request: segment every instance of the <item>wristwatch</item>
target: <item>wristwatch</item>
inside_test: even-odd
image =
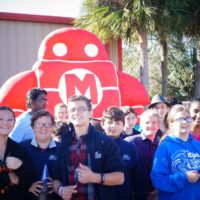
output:
[[[101,180],[100,184],[104,184],[105,180],[105,174],[103,172],[101,175]]]

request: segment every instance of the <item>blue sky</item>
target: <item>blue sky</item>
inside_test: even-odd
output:
[[[72,17],[76,17],[80,16],[83,11],[82,5],[84,1],[85,0],[0,0],[0,12],[6,12],[21,13],[30,14],[49,15],[57,16]]]

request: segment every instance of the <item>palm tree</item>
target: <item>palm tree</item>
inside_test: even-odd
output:
[[[168,55],[168,39],[170,36],[179,38],[183,36],[183,33],[184,29],[189,21],[189,18],[188,13],[184,8],[184,1],[176,0],[154,0],[153,2],[153,6],[157,8],[155,13],[154,14],[154,19],[155,25],[154,34],[157,33],[159,38],[160,46],[160,55],[161,61],[160,65],[162,81],[162,94],[163,96],[167,96],[167,87],[168,69],[167,65]]]
[[[197,55],[196,59],[195,76],[194,78],[195,80],[194,98],[200,97],[200,5],[199,1],[193,0],[188,0],[186,6],[185,6],[188,12],[191,16],[190,21],[187,26],[185,33],[187,36],[191,36],[196,38],[198,42],[197,43]]]
[[[94,1],[92,0],[86,0],[86,4],[87,14],[80,18],[75,21],[76,26],[83,28],[92,32],[98,36],[102,41],[106,42],[110,40],[115,39],[122,38],[128,45],[132,42],[133,33],[137,33],[139,37],[141,51],[140,60],[140,79],[143,84],[148,91],[149,82],[148,65],[148,45],[147,38],[148,32],[152,27],[152,21],[151,19],[155,9],[151,6],[150,1],[146,0],[141,1],[141,0],[105,0]]]

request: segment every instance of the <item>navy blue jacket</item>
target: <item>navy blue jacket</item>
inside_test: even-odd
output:
[[[125,176],[125,180],[123,184],[124,185],[117,186],[118,195],[119,199],[134,200],[134,199],[141,200],[146,200],[147,198],[147,176],[146,172],[145,165],[136,145],[130,143],[120,138],[118,138],[114,140],[118,146],[120,150],[121,157],[125,166],[125,170],[124,172]]]
[[[120,136],[121,139],[125,139],[127,137],[140,134],[141,132],[137,130],[133,129],[132,128],[132,133],[129,135],[127,135],[125,131],[122,132]]]
[[[86,143],[91,160],[91,171],[98,173],[107,173],[119,171],[123,172],[124,167],[121,158],[120,160],[120,155],[119,150],[117,146],[114,141],[107,136],[102,133],[98,132],[91,124],[89,127],[88,133],[86,136]],[[59,149],[58,150],[58,160],[56,163],[56,167],[54,171],[54,179],[61,181],[64,186],[68,185],[68,169],[67,160],[70,146],[74,131],[72,130],[66,134],[63,138]],[[95,194],[95,200],[117,200],[116,186],[107,186],[100,184],[94,184]]]
[[[48,148],[46,149],[40,149],[35,139],[34,137],[32,140],[27,140],[22,142],[21,144],[24,146],[28,153],[31,161],[32,167],[32,172],[30,175],[32,179],[32,183],[36,181],[40,181],[41,179],[45,163],[48,167],[49,176],[52,177],[52,171],[54,167],[55,163],[57,159],[56,153],[58,145],[60,145],[58,143],[52,140],[50,143]],[[33,194],[29,192],[25,195],[27,195],[27,199],[31,200],[35,200],[36,198],[37,197]],[[61,198],[53,192],[53,196],[52,198],[56,200]]]

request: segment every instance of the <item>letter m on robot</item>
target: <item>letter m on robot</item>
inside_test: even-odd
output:
[[[85,74],[84,78],[81,80],[77,75],[73,74],[65,74],[66,86],[67,86],[66,91],[68,97],[75,94],[81,94],[85,96],[86,96],[92,100],[93,104],[98,104],[98,98],[97,85],[96,83],[94,74]]]
[[[102,68],[103,68],[101,65],[101,73],[96,68],[96,70],[89,68],[73,69],[68,71],[63,74],[60,80],[59,87],[60,94],[62,99],[66,102],[68,98],[72,95],[76,94],[80,94],[85,96],[92,100],[94,111],[94,113],[99,113],[106,108],[111,105],[118,105],[120,104],[119,97],[119,91],[117,87],[116,88],[117,84],[116,78],[115,76],[107,77],[106,78],[105,73],[103,77]],[[108,66],[107,70],[108,72],[110,71]]]

